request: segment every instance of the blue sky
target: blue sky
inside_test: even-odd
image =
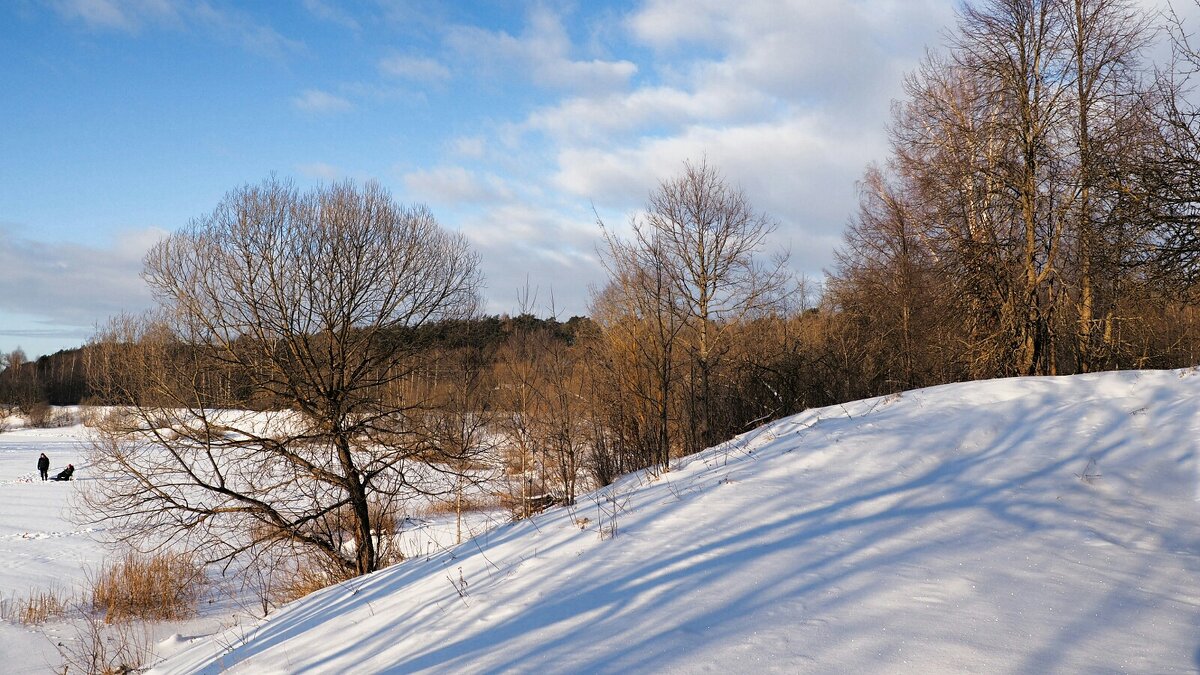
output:
[[[0,3],[0,339],[2,352],[20,346],[31,357],[82,344],[109,315],[146,308],[152,301],[139,276],[142,254],[160,237],[212,209],[227,190],[277,174],[305,186],[336,179],[377,180],[402,203],[426,203],[445,227],[463,232],[481,254],[489,313],[516,312],[522,285],[536,292],[536,314],[566,317],[587,312],[589,287],[604,280],[596,255],[596,214],[620,230],[657,184],[681,171],[684,161],[706,159],[780,224],[774,244],[790,249],[794,270],[819,279],[854,207],[855,182],[869,161],[885,158],[889,102],[898,96],[900,80],[954,20],[954,0],[641,0],[625,2],[440,2],[408,0],[226,2],[221,0],[17,0]]]

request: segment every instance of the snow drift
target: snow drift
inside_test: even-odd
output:
[[[580,500],[577,506],[498,528],[459,547],[314,593],[255,625],[204,637],[177,636],[160,647],[171,654],[154,673],[449,672],[1107,672],[1192,672],[1200,665],[1200,512],[1196,452],[1200,407],[1200,374],[1189,370],[1003,380],[945,386],[804,412],[682,461],[664,476],[634,475]]]

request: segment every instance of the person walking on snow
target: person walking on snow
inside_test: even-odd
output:
[[[50,461],[45,453],[42,452],[37,462],[37,467],[42,481],[48,481],[48,472],[50,464]]]

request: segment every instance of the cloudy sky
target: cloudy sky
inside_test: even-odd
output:
[[[0,3],[0,334],[0,351],[21,346],[31,357],[82,344],[108,316],[147,307],[152,300],[139,276],[142,255],[158,238],[211,210],[229,189],[277,174],[306,186],[337,179],[378,180],[400,203],[427,203],[445,227],[463,232],[481,254],[489,313],[517,312],[519,289],[529,285],[539,314],[586,314],[589,289],[604,278],[597,260],[597,217],[620,229],[660,180],[679,174],[685,161],[707,160],[780,225],[774,244],[789,249],[795,272],[820,278],[855,202],[855,182],[867,163],[886,154],[885,125],[901,79],[954,21],[955,0],[665,0],[544,2],[399,0],[235,2],[220,0],[14,0]]]

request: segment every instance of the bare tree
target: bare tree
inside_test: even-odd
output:
[[[677,306],[677,295],[664,266],[660,239],[652,234],[643,234],[636,243],[628,243],[605,231],[608,250],[607,263],[611,277],[610,283],[593,297],[592,314],[605,335],[605,360],[609,366],[609,381],[614,395],[628,403],[620,407],[619,432],[639,456],[633,468],[652,467],[665,470],[668,466],[674,441],[677,437],[678,408],[675,395],[679,376],[677,351],[684,324]]]
[[[541,359],[541,386],[536,393],[540,401],[536,430],[543,446],[552,480],[555,502],[574,505],[588,433],[586,419],[588,381],[583,362],[583,351],[560,340],[546,339]]]
[[[1059,5],[1066,28],[1067,48],[1070,58],[1067,72],[1074,81],[1071,138],[1074,148],[1072,259],[1074,268],[1068,276],[1073,282],[1078,325],[1075,349],[1077,368],[1084,373],[1097,367],[1109,346],[1102,336],[1112,332],[1102,328],[1112,323],[1118,289],[1101,290],[1121,281],[1123,262],[1131,256],[1131,240],[1139,228],[1129,226],[1130,214],[1122,208],[1131,183],[1129,176],[1139,155],[1138,144],[1147,144],[1150,120],[1139,80],[1140,52],[1153,38],[1148,15],[1129,0],[1070,0]]]
[[[957,305],[953,314],[970,375],[1051,374],[1096,368],[1114,348],[1109,339],[1122,286],[1132,286],[1131,251],[1143,231],[1146,208],[1135,203],[1141,158],[1146,157],[1150,127],[1138,57],[1152,36],[1145,13],[1126,0],[984,0],[964,5],[946,57],[930,56],[904,84],[909,99],[896,107],[892,131],[896,190],[915,208],[912,228]]]
[[[544,483],[544,471],[537,471],[541,468],[539,448],[533,423],[540,413],[537,391],[541,387],[536,351],[539,346],[525,329],[517,329],[500,349],[496,359],[496,368],[498,381],[496,427],[504,438],[507,471],[518,484],[509,488],[510,511],[515,518],[527,518],[538,510],[533,502],[535,493],[540,494]]]
[[[438,472],[454,472],[454,464],[420,434],[424,403],[401,395],[400,382],[420,364],[412,327],[473,311],[479,281],[476,258],[462,237],[444,232],[426,208],[398,206],[378,184],[340,183],[301,193],[289,183],[273,180],[229,192],[214,211],[160,242],[146,255],[144,275],[161,306],[154,318],[121,318],[99,333],[92,346],[92,377],[102,398],[127,406],[107,423],[93,445],[92,462],[105,477],[88,496],[98,518],[112,522],[126,538],[149,545],[184,544],[218,561],[273,543],[298,546],[322,556],[344,574],[364,574],[380,567],[378,522],[393,501],[416,492],[449,492],[454,480],[437,480]],[[271,409],[255,413],[232,411],[249,399],[261,401]]]
[[[717,169],[703,161],[699,164],[685,163],[682,175],[663,182],[650,196],[645,212],[632,221],[633,237],[628,243],[607,234],[610,273],[628,299],[644,304],[649,299],[656,305],[654,313],[639,311],[642,317],[658,317],[662,347],[677,345],[685,351],[688,391],[684,399],[686,417],[686,448],[690,453],[707,447],[727,436],[734,425],[728,420],[719,421],[715,375],[728,348],[727,333],[738,321],[778,306],[787,289],[786,256],[781,253],[767,265],[758,257],[777,224],[751,206],[743,191],[730,186]],[[662,365],[669,363],[664,350]],[[658,377],[665,385],[670,378]]]
[[[1195,44],[1191,28],[1172,10],[1168,22],[1173,56],[1171,63],[1158,73],[1153,109],[1158,123],[1158,142],[1143,160],[1143,180],[1139,196],[1144,199],[1143,207],[1153,214],[1154,226],[1150,236],[1143,241],[1140,258],[1146,263],[1154,278],[1170,295],[1194,302],[1200,275],[1200,106],[1196,102],[1196,78],[1200,71],[1200,52]]]
[[[437,405],[425,418],[428,429],[428,437],[444,459],[454,470],[454,483],[451,498],[456,521],[456,544],[463,541],[463,515],[472,505],[468,488],[479,483],[492,483],[496,451],[498,444],[494,430],[496,415],[493,403],[495,384],[487,375],[485,355],[474,349],[462,349],[457,353],[446,357],[452,364],[452,374],[435,393]]]
[[[844,246],[834,253],[839,266],[829,276],[827,294],[844,320],[858,323],[872,358],[859,360],[859,366],[874,366],[874,372],[860,372],[866,396],[940,383],[957,361],[947,339],[954,311],[947,289],[938,279],[937,252],[932,248],[923,213],[914,194],[904,192],[906,185],[893,183],[878,167],[869,167],[860,185],[860,209],[846,227]]]
[[[1015,354],[1014,369],[1019,374],[1055,374],[1055,310],[1062,289],[1060,275],[1066,224],[1064,192],[1067,172],[1055,133],[1068,121],[1070,81],[1062,77],[1067,31],[1056,0],[987,0],[964,9],[952,53],[956,66],[977,80],[982,103],[993,112],[988,123],[998,130],[997,138],[1003,145],[1002,161],[984,167],[1001,189],[1003,211],[997,215],[1004,221],[1016,262],[1013,292],[1004,316],[1011,327],[1011,350]]]
[[[25,352],[18,347],[6,354],[0,354],[0,392],[0,402],[14,405],[37,426],[41,421],[32,419],[38,417],[44,418],[50,413],[46,395],[39,380],[37,363],[28,361]]]

